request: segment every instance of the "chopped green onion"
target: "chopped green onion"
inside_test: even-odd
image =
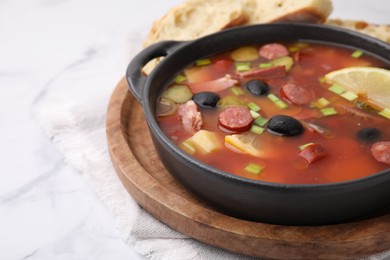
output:
[[[278,97],[273,94],[268,94],[267,96],[272,102],[276,102],[276,101],[280,100]]]
[[[287,103],[286,103],[282,100],[277,97],[276,95],[272,94],[268,94],[267,96],[278,108],[283,109],[287,107],[288,107]]]
[[[252,118],[256,119],[256,118],[260,117],[260,114],[252,110],[249,110],[249,111],[252,116]]]
[[[301,151],[305,149],[307,147],[314,144],[315,143],[310,143],[312,142],[308,143],[302,145],[298,147]]]
[[[256,175],[260,173],[264,168],[264,167],[253,163],[249,163],[244,169],[246,171],[253,174],[257,174]]]
[[[260,107],[255,103],[253,102],[251,102],[247,104],[248,108],[253,111],[257,112],[260,111]]]
[[[283,100],[279,100],[275,102],[274,102],[276,106],[280,108],[281,109],[287,108],[288,107],[287,102],[286,104]]]
[[[273,66],[273,64],[271,63],[260,63],[259,66],[259,68],[268,68]]]
[[[380,115],[388,119],[390,119],[390,109],[388,108],[386,108],[384,109],[378,113]]]
[[[175,77],[175,81],[176,83],[180,83],[186,80],[187,78],[185,76],[181,75],[178,75]]]
[[[244,91],[239,87],[231,87],[231,91],[236,95],[240,95],[244,94]]]
[[[350,101],[353,101],[357,99],[359,97],[353,92],[348,90],[348,91],[346,90],[342,87],[336,84],[333,84],[330,88],[329,86],[329,90],[337,94]]]
[[[347,91],[343,93],[342,92],[341,96],[346,99],[350,101],[353,101],[357,99],[358,98],[358,94],[357,96],[354,92],[350,91]]]
[[[329,108],[325,108],[321,109],[321,113],[325,116],[329,116],[337,114],[337,111],[332,107],[327,107]]]
[[[323,97],[322,97],[318,99],[312,103],[312,105],[320,109],[321,109],[329,105],[330,103],[330,101]]]
[[[268,121],[268,119],[261,117],[259,117],[255,119],[254,122],[256,125],[260,126],[264,126]]]
[[[236,63],[235,65],[236,71],[246,71],[251,70],[251,63]]]
[[[261,134],[263,133],[265,129],[261,127],[256,125],[252,125],[250,129],[248,130],[251,132],[257,134]]]
[[[211,64],[211,60],[209,59],[200,59],[196,61],[196,65],[199,66],[203,66]]]
[[[363,51],[359,50],[354,51],[351,55],[353,58],[358,58],[362,56],[363,55]]]
[[[336,84],[333,84],[333,85],[329,87],[329,90],[335,93],[340,95],[341,94],[345,92],[345,89],[342,87]]]

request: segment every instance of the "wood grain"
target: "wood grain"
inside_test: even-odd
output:
[[[175,230],[201,241],[233,252],[252,256],[275,259],[351,259],[370,255],[390,249],[390,214],[388,210],[381,214],[371,218],[345,224],[322,226],[306,227],[273,225],[247,221],[227,216],[220,213],[196,198],[184,188],[166,171],[154,149],[143,114],[142,108],[128,90],[126,81],[122,79],[114,91],[110,100],[107,113],[106,124],[108,147],[114,167],[124,186],[134,199],[147,211],[152,215]]]

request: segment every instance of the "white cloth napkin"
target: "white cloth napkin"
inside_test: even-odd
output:
[[[105,48],[90,49],[76,62],[68,66],[55,77],[48,82],[47,87],[35,104],[34,114],[48,136],[63,155],[66,162],[79,171],[92,186],[98,195],[117,219],[118,227],[126,243],[130,245],[140,254],[152,259],[184,260],[189,259],[252,259],[244,256],[234,254],[202,243],[188,237],[166,226],[144,211],[127,192],[119,180],[109,158],[105,133],[105,114],[110,96],[116,84],[124,74],[127,63],[134,54],[140,50],[142,36],[134,35],[125,41],[127,55],[123,55],[123,50],[116,46]],[[368,258],[373,259],[384,259],[390,256],[390,252]]]

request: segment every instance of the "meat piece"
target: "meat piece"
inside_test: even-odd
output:
[[[272,44],[267,44],[261,47],[261,48],[259,51],[260,56],[261,56],[269,60],[272,60],[279,57],[286,56],[290,53],[289,52],[288,49],[284,46],[280,44],[276,43],[270,43]]]
[[[375,159],[379,162],[385,163],[390,165],[390,141],[384,141],[380,142],[377,142],[373,144],[371,148],[371,152]]]
[[[198,131],[202,128],[203,124],[203,118],[201,113],[199,112],[197,107],[194,101],[190,100],[185,103],[178,106],[178,114],[181,121],[184,129],[188,132],[191,132]]]
[[[275,66],[267,68],[255,69],[248,71],[236,73],[239,78],[249,78],[256,77],[265,79],[276,78],[282,77],[286,75],[286,70],[284,65],[280,65],[282,66]]]
[[[230,74],[225,75],[225,76],[215,80],[203,82],[191,83],[188,84],[190,88],[192,93],[196,94],[196,93],[208,91],[211,92],[218,92],[231,87],[238,84],[237,80],[232,78]]]
[[[245,107],[235,106],[231,106],[222,111],[219,115],[218,120],[219,118],[219,123],[221,130],[229,130],[225,132],[227,132],[231,133],[231,131],[236,132],[242,132],[246,131],[250,128],[253,121],[253,118],[249,111],[249,109]]]
[[[230,69],[233,65],[233,62],[231,60],[225,59],[220,59],[222,60],[218,60],[214,63],[214,67],[217,72],[225,72]]]
[[[307,89],[292,83],[287,83],[281,87],[280,93],[282,98],[286,99],[289,102],[296,105],[300,105],[309,104],[314,99],[314,95],[313,91]]]
[[[317,133],[327,138],[333,138],[334,136],[334,134],[332,132],[325,128],[318,125],[313,124],[311,123],[307,123],[302,121],[305,127],[312,133],[317,134]]]
[[[311,144],[309,145],[299,152],[299,155],[303,158],[309,163],[312,163],[321,158],[326,156],[327,154],[324,149],[320,144]]]

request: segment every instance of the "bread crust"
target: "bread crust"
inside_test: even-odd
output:
[[[167,14],[154,22],[144,45],[146,47],[154,43],[165,40],[192,40],[226,28],[244,25],[277,22],[295,22],[318,23],[325,23],[329,25],[338,26],[370,35],[386,42],[390,43],[390,25],[377,25],[357,20],[327,19],[333,9],[331,0],[188,0],[180,5],[171,9]],[[144,73],[149,74],[161,58],[157,58],[148,63],[143,69]]]
[[[211,1],[207,0],[187,0],[185,3],[173,8],[165,15],[154,22],[145,42],[143,47],[146,47],[156,42],[166,40],[192,40],[223,29],[229,27],[240,25],[246,22],[246,17],[244,14],[242,5],[239,0],[215,0]]]
[[[182,4],[173,8],[165,15],[154,22],[145,42],[144,47],[163,40],[175,40],[182,41],[195,39],[226,28],[244,25],[282,21],[293,21],[298,22],[321,23],[326,19],[332,10],[332,5],[330,0],[211,0],[188,0]],[[146,74],[150,73],[160,59],[155,59],[147,64],[143,70]]]
[[[319,11],[313,8],[305,8],[292,13],[287,14],[276,19],[270,22],[298,22],[311,23],[315,23],[319,24],[320,23],[324,23],[327,17],[322,13],[318,12]]]
[[[248,17],[248,24],[253,24],[273,22],[277,21],[296,22],[321,23],[325,21],[332,11],[333,7],[331,0],[241,0],[245,12]]]
[[[187,0],[185,3],[173,8],[165,15],[154,22],[144,45],[146,47],[156,42],[164,40],[191,40],[230,27],[249,24],[254,24],[281,21],[310,22],[308,23],[321,23],[326,20],[333,8],[330,0],[212,0]]]
[[[335,19],[330,19],[326,21],[327,26],[328,25],[337,26],[355,31],[372,36],[385,42],[390,43],[390,25],[386,24],[377,24],[369,23],[365,21],[357,20]]]

